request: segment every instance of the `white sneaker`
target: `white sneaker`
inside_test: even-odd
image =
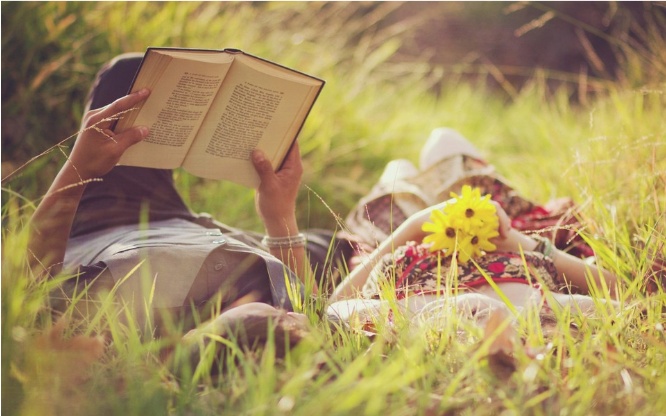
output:
[[[484,158],[480,153],[465,137],[455,130],[448,128],[436,128],[431,133],[428,139],[421,150],[420,159],[420,170],[424,171],[438,162],[452,156],[463,154],[473,157],[473,158],[483,160]]]

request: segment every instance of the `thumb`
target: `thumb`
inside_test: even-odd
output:
[[[501,206],[500,204],[495,201],[490,202],[495,206],[496,212],[498,219],[499,225],[498,230],[500,237],[504,238],[508,237],[508,235],[511,231],[512,227],[511,224],[511,220],[505,210]]]
[[[270,162],[262,151],[258,149],[254,149],[251,154],[251,159],[255,169],[262,180],[268,175],[273,174],[273,168]]]

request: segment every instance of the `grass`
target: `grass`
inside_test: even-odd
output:
[[[48,290],[58,282],[35,284],[25,266],[26,222],[61,161],[60,152],[50,152],[2,185],[2,410],[10,414],[213,414],[476,414],[666,414],[666,334],[663,327],[666,298],[663,288],[649,298],[641,293],[653,256],[666,257],[666,137],[663,116],[666,109],[662,42],[651,28],[646,50],[616,42],[629,66],[625,77],[639,72],[641,77],[610,83],[583,104],[570,101],[577,92],[564,86],[554,91],[547,85],[547,70],[510,97],[485,89],[482,83],[460,82],[461,73],[477,73],[479,68],[433,68],[424,61],[393,62],[400,40],[418,25],[387,24],[396,4],[238,3],[28,3],[3,3],[3,127],[16,141],[10,142],[12,168],[76,131],[84,94],[98,66],[115,53],[158,45],[214,47],[234,46],[317,75],[329,81],[300,138],[306,173],[299,203],[299,221],[303,227],[333,227],[377,178],[386,162],[395,157],[417,158],[421,143],[434,127],[450,126],[468,136],[524,196],[542,202],[558,196],[571,196],[581,205],[588,238],[603,265],[622,277],[629,307],[617,312],[602,307],[599,319],[575,320],[579,331],[570,330],[570,317],[559,315],[549,338],[529,319],[517,329],[527,344],[514,350],[516,371],[504,378],[493,369],[492,340],[485,342],[481,331],[450,318],[435,328],[379,324],[379,336],[373,339],[323,323],[318,314],[325,300],[318,298],[303,306],[312,326],[312,335],[283,358],[276,358],[274,342],[268,342],[266,349],[248,354],[229,344],[224,376],[212,377],[213,355],[205,355],[198,368],[182,358],[167,366],[158,357],[164,347],[178,348],[178,334],[155,340],[133,328],[131,315],[124,325],[113,307],[104,305],[85,321],[64,326],[65,341],[106,332],[110,344],[100,356],[95,355],[94,343],[82,346],[46,336],[54,324],[46,309]],[[241,228],[262,229],[253,213],[251,192],[228,184],[205,181],[177,172],[177,185],[193,208]]]

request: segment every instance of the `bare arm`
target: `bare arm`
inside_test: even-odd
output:
[[[617,277],[611,273],[596,266],[592,266],[587,264],[581,259],[559,250],[553,247],[553,251],[550,255],[558,272],[559,280],[575,287],[583,291],[584,293],[589,294],[591,288],[588,285],[586,277],[590,272],[596,286],[600,289],[607,288],[609,293],[612,297],[617,298]],[[509,217],[503,209],[496,204],[497,212],[500,224],[500,236],[496,237],[493,242],[497,245],[498,250],[518,252],[522,251],[533,251],[539,243],[530,237],[515,230],[511,229]]]
[[[28,245],[30,266],[36,276],[43,277],[57,274],[61,269],[67,243],[75,214],[87,182],[92,179],[102,176],[107,173],[114,167],[125,150],[148,135],[148,130],[144,127],[135,127],[117,135],[107,128],[113,123],[110,118],[119,113],[130,109],[150,95],[148,90],[142,90],[122,98],[100,109],[90,111],[84,116],[83,127],[77,138],[71,153],[37,208],[30,221],[30,236]]]
[[[252,160],[256,170],[262,180],[255,194],[255,203],[256,209],[264,224],[266,235],[270,237],[293,237],[299,234],[299,230],[295,214],[296,202],[303,170],[297,141],[287,156],[280,170],[274,172],[273,168],[262,152],[256,149],[252,154]],[[278,258],[293,271],[304,283],[312,285],[313,291],[317,292],[316,282],[306,282],[306,279],[312,276],[304,245],[280,248],[271,248],[270,253]]]
[[[404,222],[385,240],[357,266],[353,269],[347,277],[337,286],[329,301],[333,302],[344,299],[355,297],[356,293],[366,282],[373,268],[381,259],[385,255],[392,252],[396,248],[410,241],[421,241],[425,235],[421,228],[423,223],[429,220],[432,209],[440,209],[450,201],[445,202],[420,211],[412,215]]]
[[[581,290],[588,295],[591,289],[588,285],[586,276],[590,274],[597,288],[601,289],[605,286],[612,297],[617,298],[617,277],[611,273],[596,266],[586,264],[583,260],[562,251],[555,249],[550,255],[557,269],[560,280]],[[498,239],[496,242],[498,249],[505,251],[513,251],[517,252],[521,249],[525,251],[532,251],[538,243],[533,239],[515,230],[511,230],[505,239]]]
[[[426,234],[420,228],[430,217],[430,212],[434,209],[441,209],[448,201],[441,204],[423,210],[411,216],[371,253],[361,264],[351,271],[347,278],[337,287],[330,299],[330,303],[347,298],[354,297],[356,293],[366,282],[372,269],[384,255],[391,252],[397,247],[403,245],[408,241],[421,241]],[[616,296],[617,279],[611,273],[585,263],[580,259],[555,249],[551,256],[558,271],[561,280],[579,288],[588,293],[590,289],[587,284],[586,273],[591,272],[597,286],[602,289],[602,279],[612,296]],[[499,205],[495,203],[499,220],[499,236],[492,240],[500,251],[520,252],[520,250],[531,251],[536,247],[537,241],[515,230],[511,229],[510,220],[506,213]]]

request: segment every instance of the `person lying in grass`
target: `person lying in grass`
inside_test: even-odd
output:
[[[533,233],[532,237],[515,229],[514,225],[525,229],[528,221],[533,231],[540,226],[535,210],[549,223],[553,220],[563,222],[562,218],[521,198],[498,177],[470,143],[456,132],[438,128],[424,146],[421,158],[421,172],[405,159],[391,162],[373,190],[348,217],[349,226],[364,231],[365,244],[378,246],[372,253],[359,256],[359,263],[336,289],[330,300],[329,315],[345,320],[363,315],[362,321],[372,321],[392,296],[410,317],[437,310],[441,313],[456,311],[477,321],[484,321],[493,310],[519,312],[534,309],[547,311],[569,306],[573,313],[592,314],[597,302],[612,301],[618,297],[617,277],[580,257],[592,251],[580,240],[566,251],[555,245],[557,230],[540,230],[551,238]],[[426,206],[447,192],[451,192],[446,201]],[[561,243],[571,245],[574,239],[569,236]],[[513,213],[511,219],[504,206]],[[482,196],[483,186],[489,192]],[[562,227],[569,233],[573,229]],[[591,294],[601,298],[594,300]]]
[[[117,135],[111,129],[114,121],[149,96],[150,91],[144,90],[125,96],[143,55],[131,54],[117,57],[100,71],[93,86],[82,126],[71,153],[33,215],[30,224],[29,258],[34,275],[39,279],[61,276],[64,281],[51,299],[54,310],[91,317],[98,303],[97,294],[112,291],[119,303],[127,306],[140,328],[160,333],[164,330],[165,320],[184,323],[181,330],[192,329],[196,323],[210,319],[225,322],[224,312],[237,307],[248,313],[274,317],[293,310],[292,302],[301,300],[303,284],[316,289],[316,283],[297,280],[314,279],[311,266],[324,273],[324,260],[330,243],[328,234],[317,235],[318,240],[328,239],[313,250],[312,240],[300,233],[295,214],[295,207],[302,171],[298,145],[294,145],[278,172],[258,150],[250,156],[262,181],[256,192],[256,209],[265,226],[266,236],[236,229],[212,220],[209,216],[191,212],[175,189],[171,171],[116,165],[124,150],[149,136],[148,127],[135,127]],[[219,195],[220,205],[233,204],[233,195]],[[237,310],[228,319],[242,319],[244,315]]]
[[[192,213],[174,188],[171,171],[115,165],[125,149],[149,135],[147,128],[138,127],[116,135],[110,129],[114,120],[146,98],[149,90],[124,96],[140,62],[140,54],[116,58],[98,74],[81,130],[69,157],[31,219],[30,259],[33,272],[39,278],[63,275],[63,283],[51,300],[54,310],[91,315],[95,310],[97,293],[112,292],[131,312],[131,318],[144,328],[159,333],[164,330],[163,319],[179,322],[180,330],[191,330],[199,322],[211,319],[208,324],[198,325],[197,333],[218,330],[219,325],[242,322],[249,313],[275,318],[293,309],[292,301],[300,299],[297,281],[316,289],[311,268],[325,273],[324,263],[335,263],[331,259],[316,256],[300,233],[295,217],[295,203],[303,168],[296,144],[277,173],[260,153],[253,153],[252,159],[262,181],[256,193],[256,210],[265,224],[268,249],[261,244],[261,236],[223,225],[206,216]],[[380,265],[372,275],[370,267],[410,240],[420,241],[423,236],[422,226],[432,210],[424,210],[404,222],[361,267],[356,268],[335,292],[332,301],[348,296],[380,276]],[[543,254],[548,254],[560,272],[551,281],[576,285],[586,291],[585,262],[563,253],[554,251],[526,256],[543,262],[543,270],[552,270]],[[505,221],[501,221],[500,235],[491,240],[502,250],[531,252],[538,242],[507,228]],[[500,282],[509,299],[519,306],[537,290],[530,284]],[[615,279],[605,274],[610,291],[615,289]],[[231,204],[229,196],[221,196],[220,204]],[[302,323],[302,316],[286,315]],[[479,286],[474,292],[481,295],[485,289]],[[350,230],[362,236],[363,228]],[[550,250],[550,245],[543,243],[544,251]],[[501,219],[504,214],[500,208],[497,212]]]
[[[557,249],[547,242],[534,239],[511,228],[508,216],[498,204],[492,204],[500,221],[495,231],[473,237],[465,243],[461,241],[456,248],[456,231],[447,232],[447,227],[436,231],[449,241],[448,251],[432,250],[445,243],[429,240],[427,230],[433,230],[438,224],[428,222],[432,214],[455,205],[451,200],[412,215],[387,239],[347,276],[330,298],[329,312],[347,320],[352,313],[370,308],[375,310],[381,303],[364,301],[368,299],[379,299],[385,289],[394,290],[398,301],[402,302],[408,312],[417,314],[427,305],[453,293],[460,312],[475,315],[498,308],[512,308],[523,309],[531,306],[554,307],[552,300],[557,303],[557,307],[568,306],[585,313],[593,312],[595,302],[592,298],[586,295],[562,293],[563,289],[574,285],[580,293],[588,294],[592,292],[590,282],[597,288],[599,294],[616,298],[617,278],[611,274]],[[473,254],[489,248],[494,250],[473,259]],[[364,300],[346,300],[359,297]]]

